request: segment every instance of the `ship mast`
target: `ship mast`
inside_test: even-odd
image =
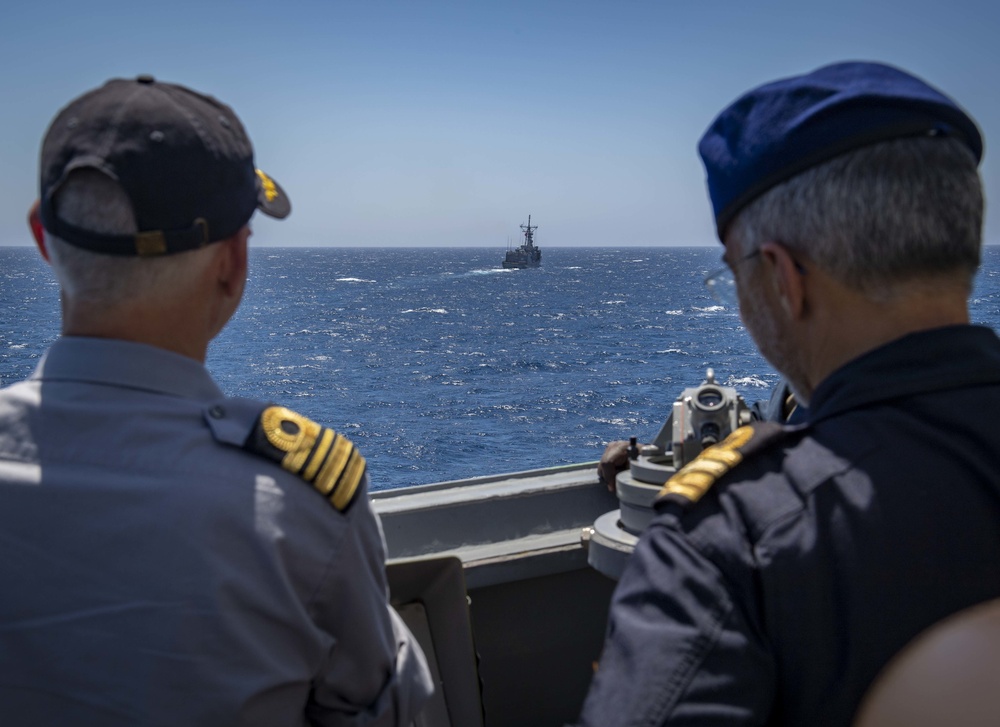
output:
[[[529,213],[528,225],[520,225],[520,227],[524,233],[524,246],[530,249],[533,248],[533,232],[538,226],[531,226],[531,216]]]

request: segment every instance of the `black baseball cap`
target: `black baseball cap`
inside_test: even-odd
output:
[[[290,201],[281,186],[254,165],[252,145],[242,124],[231,108],[211,97],[178,85],[160,82],[143,74],[135,79],[114,79],[72,101],[55,117],[43,140],[40,162],[40,215],[46,230],[66,243],[95,252],[123,256],[156,256],[191,250],[232,236],[248,222],[256,208],[274,218],[285,218],[291,211]],[[53,197],[72,172],[82,169],[95,169],[118,183],[131,201],[139,232],[133,235],[110,235],[82,229],[60,219],[53,208]]]
[[[803,75],[777,80],[747,92],[722,112],[704,134],[699,144],[720,240],[724,237],[727,226],[741,209],[769,189],[810,168],[839,155],[867,145],[898,138],[922,136],[953,137],[965,144],[979,163],[983,154],[983,140],[975,121],[955,101],[912,74],[892,66],[875,62],[852,61],[830,64]]]

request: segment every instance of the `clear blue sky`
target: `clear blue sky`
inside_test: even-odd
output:
[[[43,130],[62,104],[111,77],[148,73],[213,94],[236,108],[254,140],[258,165],[280,181],[293,199],[294,213],[283,223],[257,218],[256,245],[429,245],[505,247],[530,212],[541,246],[714,244],[714,233],[695,143],[721,108],[753,85],[843,59],[879,60],[904,67],[944,90],[970,111],[985,133],[987,150],[983,168],[988,199],[1000,194],[1000,2],[807,1],[545,0],[494,2],[387,1],[81,1],[7,2],[0,25],[0,244],[28,244],[24,215],[35,194],[37,155]],[[986,240],[1000,244],[1000,201],[987,212]]]

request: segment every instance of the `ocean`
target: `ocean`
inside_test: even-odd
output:
[[[699,384],[710,366],[721,384],[735,387],[750,403],[766,398],[779,377],[757,353],[735,310],[716,305],[702,285],[704,274],[720,266],[721,246],[681,248],[544,248],[541,269],[502,270],[502,248],[252,248],[248,286],[241,309],[209,350],[208,367],[226,394],[279,402],[350,437],[369,462],[373,489],[393,488],[599,459],[606,442],[635,435],[642,441],[654,437],[682,388]],[[5,247],[0,249],[0,380],[2,386],[27,376],[58,332],[58,290],[52,274],[33,248]],[[987,247],[971,305],[973,321],[1000,328],[1000,247]]]

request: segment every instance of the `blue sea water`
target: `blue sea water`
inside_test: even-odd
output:
[[[253,248],[246,297],[234,320],[212,345],[207,365],[227,394],[278,401],[351,437],[367,458],[375,490],[599,459],[606,442],[634,435],[647,440],[655,434],[682,388],[699,384],[710,366],[722,384],[733,386],[750,401],[765,399],[778,376],[758,354],[734,311],[715,304],[702,285],[703,275],[719,266],[720,247],[690,248],[547,248],[539,270],[501,270],[502,250],[402,248]],[[29,374],[58,332],[58,291],[53,276],[32,248],[0,248],[0,384],[6,385]],[[987,247],[972,302],[973,321],[1000,327],[1000,248]]]

